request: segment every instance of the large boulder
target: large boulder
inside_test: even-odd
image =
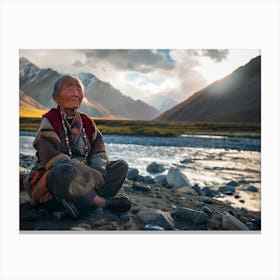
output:
[[[182,207],[177,207],[173,213],[175,216],[181,219],[192,222],[194,224],[206,224],[208,221],[208,215],[201,211],[198,211],[190,208]]]
[[[231,215],[231,214],[225,211],[225,212],[222,213],[222,225],[224,230],[249,230],[249,228],[243,223],[235,217]]]
[[[169,212],[162,211],[157,209],[142,209],[137,213],[137,217],[145,223],[148,224],[156,225],[169,230],[174,229],[174,222]]]
[[[177,189],[183,187],[191,187],[191,185],[188,179],[185,174],[183,174],[179,168],[171,167],[169,170],[166,178],[169,185],[175,189]]]

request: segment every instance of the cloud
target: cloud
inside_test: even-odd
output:
[[[195,69],[200,66],[199,56],[197,54],[191,53],[187,50],[160,50],[162,60],[154,61],[153,65],[149,60],[149,66],[154,67],[154,71],[149,71],[145,72],[141,71],[136,71],[138,67],[136,57],[134,56],[136,63],[132,65],[134,70],[130,71],[127,66],[125,70],[117,69],[117,71],[113,71],[112,68],[107,68],[110,73],[100,73],[100,75],[110,77],[103,80],[109,81],[113,86],[117,88],[123,93],[136,99],[141,98],[139,99],[149,100],[151,96],[155,95],[162,96],[169,96],[177,102],[180,102],[184,100],[193,93],[207,85],[207,80]],[[164,67],[158,67],[160,61],[169,61],[172,65],[172,70]],[[107,63],[111,54],[104,59],[102,64]],[[139,60],[141,57],[140,52],[144,50],[138,50]],[[125,55],[121,58],[125,59]]]
[[[224,60],[226,60],[229,54],[230,53],[228,49],[203,49],[199,50],[189,50],[189,53],[192,55],[201,56],[205,56],[210,58],[215,62],[221,62]]]
[[[134,50],[132,49],[122,49],[118,50],[78,50],[84,54],[86,59],[84,64],[90,67],[95,67],[100,64],[104,63],[116,69],[124,71],[136,71],[142,73],[148,73],[156,71],[158,69],[173,70],[174,66],[173,62],[168,58],[168,53],[165,51],[160,52],[160,51],[145,49]]]
[[[210,49],[160,49],[156,50],[144,49],[102,49],[98,50],[84,49],[55,49],[53,50],[21,50],[20,54],[27,58],[40,67],[49,67],[54,69],[61,73],[69,73],[76,74],[80,72],[88,72],[93,74],[101,80],[109,83],[124,94],[136,99],[144,99],[154,95],[166,95],[179,102],[183,101],[192,94],[206,86],[210,83],[224,76],[243,64],[252,57],[252,50],[244,50]]]
[[[198,55],[197,50],[173,50],[169,52],[171,57],[176,63],[176,68],[174,72],[178,80],[178,86],[173,88],[169,90],[166,94],[170,94],[178,103],[184,100],[192,94],[207,85],[207,80],[195,69],[200,66],[199,56]]]
[[[209,57],[216,62],[221,62],[226,59],[229,54],[229,50],[227,49],[203,49],[202,52],[204,56],[208,56]]]
[[[196,70],[200,65],[200,58],[197,54],[184,50],[162,50],[158,51],[148,50],[129,50],[101,52],[97,50],[93,50],[87,53],[87,65],[89,66],[89,59],[92,59],[92,65],[96,68],[91,70],[98,78],[109,83],[116,88],[120,90],[123,94],[128,95],[135,99],[148,99],[148,97],[156,94],[167,95],[178,102],[182,101],[195,92],[207,85],[206,79]],[[172,65],[171,67],[161,67],[165,63]],[[124,67],[120,67],[118,63],[123,63]],[[143,71],[145,66],[147,71]]]

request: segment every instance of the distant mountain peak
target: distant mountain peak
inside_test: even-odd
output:
[[[78,76],[78,77],[82,82],[85,88],[88,88],[94,85],[99,79],[94,75],[90,73],[83,72],[79,72],[77,76]]]
[[[31,62],[27,59],[24,57],[20,57],[20,64],[31,64]]]

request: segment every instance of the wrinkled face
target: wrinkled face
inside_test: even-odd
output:
[[[69,78],[64,80],[60,91],[58,95],[53,97],[54,101],[61,107],[66,110],[74,110],[78,108],[79,108],[83,98],[83,90],[78,80],[71,78]]]

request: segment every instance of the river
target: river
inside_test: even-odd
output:
[[[241,198],[237,200],[234,196],[224,195],[220,196],[218,199],[227,201],[237,207],[243,207],[253,210],[261,211],[261,140],[257,139],[228,137],[208,135],[184,135],[180,137],[156,137],[134,136],[108,135],[104,135],[107,152],[111,160],[122,159],[126,160],[130,166],[138,169],[141,176],[150,175],[155,176],[155,174],[149,174],[146,169],[148,164],[155,161],[164,165],[166,169],[162,174],[166,174],[168,170],[171,166],[179,167],[193,185],[197,183],[200,188],[207,186],[215,190],[231,181],[237,183],[236,189]],[[20,132],[20,152],[24,154],[34,155],[35,151],[32,145],[34,138],[34,134],[30,133]],[[258,192],[248,192],[243,189],[249,186],[257,187]]]

